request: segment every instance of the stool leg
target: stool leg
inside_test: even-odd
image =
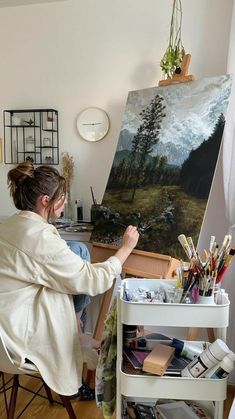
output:
[[[198,334],[199,328],[190,327],[188,330],[187,336],[186,339],[189,340],[197,340],[197,336]],[[214,329],[212,328],[207,328],[207,333],[209,342],[212,343],[216,339],[215,336]]]
[[[46,392],[47,396],[48,399],[50,404],[53,404],[54,402],[52,395],[51,390],[44,381],[45,380],[41,380],[43,381],[44,388]]]
[[[94,378],[95,372],[88,369],[87,372],[85,380],[85,383],[90,386],[91,386],[92,381],[94,381]]]
[[[16,403],[17,396],[19,384],[19,379],[18,375],[15,375],[13,379],[13,385],[11,393],[9,408],[8,419],[14,419],[14,415],[15,411]]]
[[[198,328],[192,327],[191,326],[188,330],[188,331],[187,335],[186,340],[196,340],[197,338],[198,332]]]
[[[216,338],[215,337],[214,329],[212,328],[207,328],[208,339],[210,343],[214,342]]]
[[[60,395],[59,395],[64,405],[64,406],[66,409],[70,419],[77,419],[76,415],[75,414],[70,400],[68,396]]]
[[[2,377],[2,387],[0,388],[1,392],[3,392],[4,397],[4,401],[7,414],[7,418],[9,413],[8,407],[7,398],[7,392],[5,384],[5,380],[4,373],[2,372],[0,372],[0,376]]]

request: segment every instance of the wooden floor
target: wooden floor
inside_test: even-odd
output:
[[[49,405],[48,401],[37,396],[20,418],[25,419],[69,419],[66,410],[61,406],[54,404],[53,406]],[[102,410],[96,407],[95,401],[87,402],[82,402],[74,400],[72,403],[75,413],[78,419],[102,419],[103,417]],[[30,399],[32,395],[24,390],[20,389],[18,394],[17,403],[17,409],[15,417],[16,418]],[[235,386],[228,386],[228,397],[225,402],[224,411],[224,419],[227,419],[232,402],[235,395]],[[32,378],[25,376],[21,376],[21,383],[27,387],[36,390],[39,386],[40,382]],[[0,398],[0,419],[7,419],[4,403],[3,395],[1,393]],[[115,419],[115,413],[112,418]],[[44,390],[42,390],[42,394],[44,394]]]

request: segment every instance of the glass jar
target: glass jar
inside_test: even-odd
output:
[[[30,152],[34,152],[34,140],[33,136],[28,136],[27,138],[26,136],[25,143],[25,151]]]
[[[52,164],[53,164],[53,157],[51,156],[45,156],[45,163],[49,165]]]
[[[51,145],[51,138],[49,137],[44,137],[43,140],[43,146],[48,147],[52,146]]]

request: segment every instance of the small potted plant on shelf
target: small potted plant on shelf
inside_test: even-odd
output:
[[[56,129],[56,121],[54,117],[53,118],[53,114],[49,114],[47,115],[46,124],[46,129],[50,130],[55,129]]]
[[[185,51],[183,46],[181,37],[182,19],[182,7],[181,0],[173,0],[172,13],[170,27],[169,42],[166,50],[160,63],[160,66],[166,78],[172,78],[175,73],[180,75],[182,61],[185,54]]]

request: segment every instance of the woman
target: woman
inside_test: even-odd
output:
[[[73,299],[73,294],[87,294],[92,296],[103,293],[111,287],[115,277],[121,273],[121,267],[137,243],[139,235],[135,226],[129,226],[125,231],[121,246],[113,257],[102,263],[92,264],[83,260],[69,249],[66,243],[59,235],[55,227],[48,223],[49,218],[57,218],[63,209],[66,195],[65,179],[61,177],[56,169],[50,166],[40,166],[36,168],[27,160],[8,172],[8,182],[13,200],[16,207],[21,212],[12,216],[0,225],[0,327],[3,338],[16,364],[23,368],[26,359],[30,361],[36,365],[45,381],[53,390],[62,395],[74,395],[82,384],[81,380],[83,360],[79,342]]]

